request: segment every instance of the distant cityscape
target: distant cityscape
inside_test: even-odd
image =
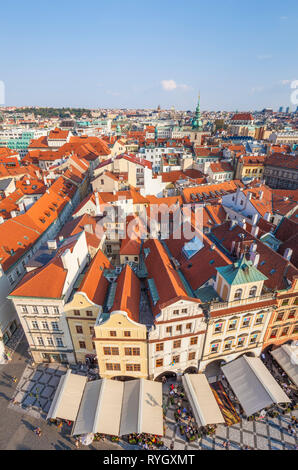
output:
[[[54,423],[73,439],[72,448],[91,445],[116,449],[121,444],[126,449],[200,450],[205,448],[248,449],[297,449],[298,336],[298,105],[294,113],[289,106],[258,111],[202,111],[199,96],[193,110],[157,109],[105,109],[0,107],[0,363],[5,371],[12,368],[20,345],[24,348],[23,369],[14,376],[15,389],[8,406],[11,414],[19,410],[38,421],[36,436],[46,435],[48,423]],[[287,427],[282,427],[281,416],[286,420]],[[273,428],[281,434],[274,438]]]

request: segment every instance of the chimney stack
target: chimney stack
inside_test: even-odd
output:
[[[268,221],[269,222],[270,221],[271,213],[270,212],[266,212],[265,217],[264,215],[264,220]]]
[[[254,225],[251,230],[251,233],[256,239],[259,232],[259,227],[255,225]]]
[[[252,218],[252,225],[255,226],[257,224],[258,220],[258,214],[254,214],[254,216]]]
[[[283,256],[286,260],[290,261],[291,257],[293,253],[293,250],[290,248],[286,248],[285,252],[284,250],[284,254]]]
[[[64,269],[69,270],[72,262],[72,258],[70,249],[66,249],[61,255],[61,259]]]
[[[250,259],[251,260],[254,267],[257,267],[260,259],[260,257],[259,253],[255,252],[251,252]]]
[[[56,240],[48,240],[47,243],[48,249],[51,250],[56,250],[57,248],[57,244]]]
[[[92,224],[87,224],[85,225],[84,226],[84,231],[89,233],[92,234],[94,233]]]

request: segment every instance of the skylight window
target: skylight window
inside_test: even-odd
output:
[[[193,239],[186,243],[185,244],[182,249],[182,251],[187,258],[188,259],[189,259],[200,251],[204,245],[202,241],[196,236],[194,236]]]

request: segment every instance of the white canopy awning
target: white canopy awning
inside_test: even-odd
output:
[[[89,382],[86,385],[77,417],[73,430],[73,435],[78,435],[90,433],[101,433],[119,436],[134,433],[147,433],[163,435],[162,387],[161,383],[140,379],[123,382],[105,379]]]
[[[71,421],[75,421],[76,419],[83,393],[87,378],[84,376],[73,374],[72,373],[70,368],[65,375],[61,376],[60,381],[55,394],[48,413],[47,419],[54,419],[58,418],[67,420]]]
[[[271,354],[278,363],[287,374],[295,385],[298,386],[298,346],[285,344],[275,350],[271,351]]]
[[[259,358],[251,357],[245,355],[221,367],[230,385],[241,404],[247,416],[249,416],[275,403],[283,403],[291,401],[262,362]]]
[[[186,374],[182,376],[182,383],[196,420],[199,427],[213,424],[224,423],[224,419],[222,415],[213,393],[206,377],[204,374]]]

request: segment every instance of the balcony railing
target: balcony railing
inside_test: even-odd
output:
[[[253,304],[264,301],[269,300],[271,300],[275,298],[275,294],[273,293],[267,293],[257,297],[251,297],[243,299],[236,300],[228,302],[220,302],[212,301],[210,304],[210,311],[215,310],[230,308],[231,308],[244,305]]]

